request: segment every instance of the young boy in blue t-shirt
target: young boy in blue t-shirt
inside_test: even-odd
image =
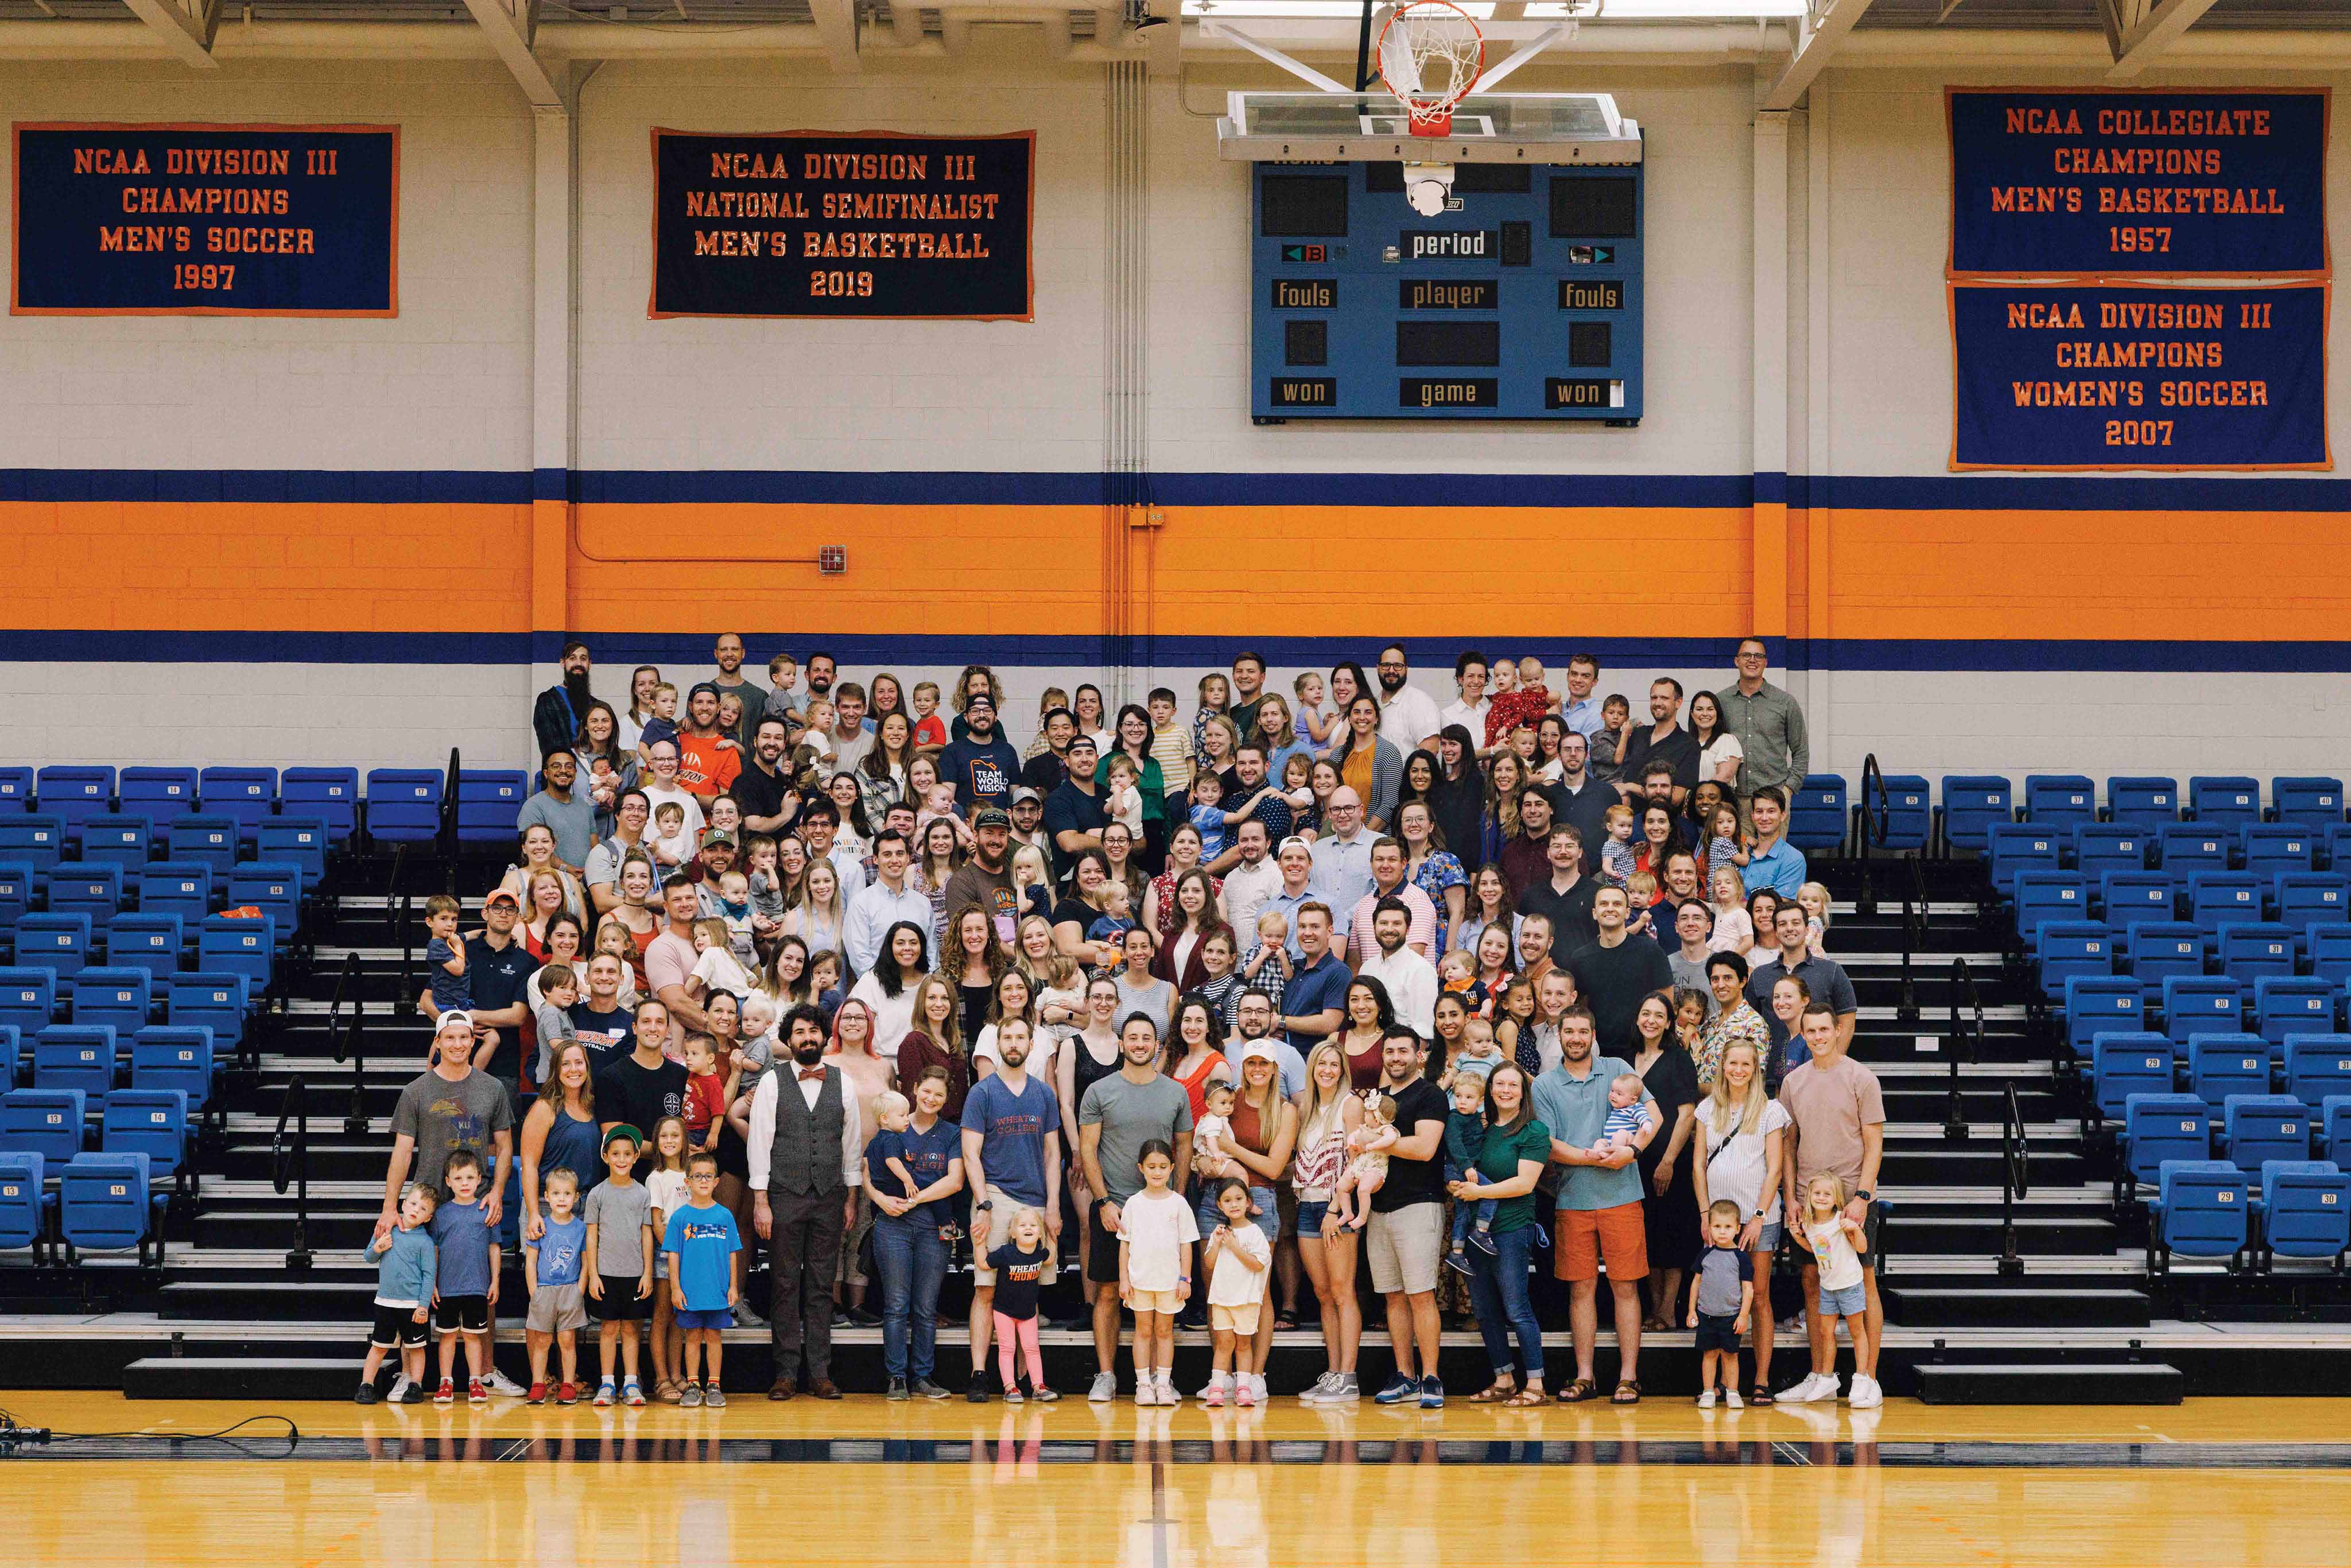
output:
[[[714,1153],[697,1152],[689,1156],[687,1166],[688,1200],[670,1216],[662,1249],[671,1260],[669,1272],[676,1327],[684,1333],[683,1406],[724,1407],[726,1402],[721,1388],[722,1331],[732,1323],[732,1308],[739,1301],[741,1239],[730,1212],[714,1201],[719,1165]],[[697,1364],[707,1355],[707,1386],[696,1383]]]

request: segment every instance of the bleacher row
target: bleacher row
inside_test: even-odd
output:
[[[1990,878],[2058,1039],[2083,1076],[2086,1118],[2112,1125],[2117,1207],[2145,1198],[2150,1272],[2165,1272],[2174,1253],[2273,1270],[2279,1257],[2325,1260],[2341,1272],[2351,1242],[2351,831],[2339,779],[2287,777],[2273,780],[2267,808],[2253,779],[2191,779],[2183,822],[2171,779],[2110,779],[2104,807],[2086,777],[2028,779],[2022,810],[2004,811],[2006,790],[1985,788],[1980,841]],[[1973,840],[1980,824],[1970,819],[1952,842]]]
[[[358,839],[389,845],[434,841],[444,830],[444,771],[381,768],[361,778],[354,768],[57,767],[0,768],[0,1251],[29,1252],[35,1262],[78,1261],[80,1250],[162,1252],[161,1218],[173,1192],[193,1196],[193,1153],[207,1108],[217,1112],[224,1070],[238,1050],[334,854]],[[520,771],[461,774],[456,815],[465,842],[510,842],[527,784]]]

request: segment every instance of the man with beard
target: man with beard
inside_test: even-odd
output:
[[[1058,884],[1066,887],[1077,857],[1088,850],[1101,850],[1102,831],[1108,820],[1097,786],[1096,744],[1090,737],[1077,736],[1067,744],[1068,766],[1064,778],[1045,800],[1040,821],[1053,849],[1048,862]]]
[[[1563,735],[1559,754],[1562,770],[1561,779],[1546,788],[1545,793],[1552,805],[1554,823],[1576,828],[1583,843],[1597,847],[1607,840],[1606,811],[1620,801],[1618,791],[1589,772],[1589,746],[1585,736],[1572,730]]]
[[[732,691],[742,700],[743,716],[735,738],[747,749],[751,743],[756,727],[765,711],[768,691],[740,674],[746,653],[742,637],[737,633],[721,633],[715,641],[713,656],[718,671],[710,683],[722,694]]]
[[[831,700],[837,677],[837,660],[830,653],[817,652],[810,655],[805,668],[810,697]]]
[[[561,681],[538,695],[533,713],[534,732],[541,756],[559,749],[568,749],[577,739],[592,697],[590,686],[591,658],[585,641],[574,637],[564,643],[560,656]]]
[[[1011,821],[1002,810],[984,807],[973,819],[974,847],[970,858],[949,878],[945,904],[950,915],[974,903],[989,912],[999,940],[1008,944],[1014,940],[1020,911],[1019,899],[1011,882],[1008,866]]]
[[[1035,848],[1050,870],[1054,862],[1050,841],[1042,826],[1044,798],[1037,789],[1020,785],[1013,790],[1009,811],[1012,826],[1009,846],[1014,852],[1023,846]]]
[[[1650,725],[1642,727],[1628,724],[1622,744],[1619,791],[1637,810],[1647,794],[1646,784],[1637,787],[1631,780],[1643,779],[1652,760],[1667,764],[1671,771],[1669,803],[1678,805],[1697,782],[1698,751],[1693,736],[1677,722],[1684,691],[1677,680],[1663,676],[1651,684],[1649,697]]]
[[[968,814],[986,805],[1004,806],[1019,779],[1021,762],[1016,750],[998,731],[995,703],[984,690],[971,694],[962,717],[968,732],[942,749],[937,759],[939,778],[953,786],[958,806]]]
[[[1519,801],[1520,833],[1504,845],[1499,855],[1499,866],[1515,899],[1522,901],[1529,887],[1551,874],[1548,843],[1553,825],[1552,798],[1541,787],[1531,785],[1521,790]]]
[[[1259,710],[1264,701],[1265,661],[1259,653],[1246,650],[1235,654],[1230,668],[1229,683],[1232,689],[1232,702],[1228,714],[1240,737],[1247,738],[1258,733]]]
[[[723,743],[732,739],[718,728],[718,692],[709,683],[695,685],[688,697],[686,720],[676,740],[680,752],[679,784],[701,801],[705,808],[730,787],[741,770],[740,751]]]
[[[1267,753],[1260,738],[1243,741],[1236,752],[1231,768],[1238,788],[1219,803],[1228,810],[1228,821],[1234,821],[1229,813],[1246,810],[1249,814],[1239,819],[1228,835],[1233,844],[1215,857],[1207,866],[1212,873],[1222,875],[1244,860],[1239,846],[1239,830],[1254,823],[1262,828],[1262,842],[1269,846],[1289,837],[1295,811],[1275,780],[1269,779]],[[1238,915],[1233,924],[1240,925]]]
[[[758,723],[747,763],[743,765],[727,790],[741,810],[744,828],[750,832],[779,836],[788,831],[798,810],[798,798],[783,762],[789,745],[789,731],[783,720],[768,716]]]
[[[1380,898],[1372,915],[1362,923],[1369,928],[1371,954],[1356,969],[1357,975],[1379,979],[1390,997],[1395,1019],[1426,1040],[1434,1038],[1434,1009],[1438,990],[1438,977],[1431,961],[1406,943],[1407,931],[1414,915],[1402,899],[1391,894]]]
[[[844,1235],[854,1216],[864,1142],[859,1104],[839,1067],[824,1062],[825,1034],[816,1009],[801,1004],[788,1013],[782,1028],[793,1071],[764,1073],[753,1094],[747,1146],[756,1231],[772,1245],[771,1337],[775,1376],[768,1396],[778,1401],[792,1398],[803,1360],[808,1369],[811,1396],[833,1401],[842,1396],[830,1376],[832,1289]]]
[[[969,1334],[973,1375],[967,1396],[971,1403],[985,1403],[987,1396],[987,1353],[992,1326],[995,1273],[986,1263],[991,1249],[1005,1243],[1014,1218],[1025,1207],[1042,1209],[1050,1239],[1061,1234],[1061,1135],[1058,1097],[1050,1085],[1027,1074],[1026,1066],[1033,1043],[1028,1019],[1013,1014],[998,1022],[997,1069],[974,1083],[965,1101],[961,1137],[966,1182],[972,1195],[971,1233],[974,1260],[974,1286]],[[1049,1264],[1039,1281],[1041,1287],[1053,1283],[1053,1270]]]
[[[1391,643],[1381,651],[1375,674],[1379,685],[1382,712],[1380,736],[1405,755],[1417,748],[1435,751],[1442,724],[1437,704],[1428,695],[1410,686],[1405,651],[1401,644]]]

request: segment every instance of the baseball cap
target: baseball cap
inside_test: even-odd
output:
[[[1263,1060],[1279,1063],[1279,1057],[1270,1043],[1263,1040],[1250,1041],[1242,1051],[1238,1060],[1244,1064],[1252,1060]]]
[[[705,848],[719,844],[734,847],[737,841],[734,834],[726,830],[719,829],[710,829],[703,834],[700,841],[701,847]]]
[[[1013,789],[1011,798],[1014,804],[1028,803],[1041,803],[1042,797],[1034,788],[1020,785]]]
[[[491,904],[501,901],[519,906],[519,903],[515,894],[509,889],[503,886],[493,890],[484,898],[483,904],[485,911]]]
[[[1067,749],[1073,751],[1081,747],[1090,751],[1098,753],[1099,748],[1093,738],[1090,735],[1081,734],[1072,737]]]
[[[982,809],[973,817],[972,825],[975,829],[987,827],[998,827],[1008,829],[1011,825],[1008,814],[1000,808],[990,806]]]
[[[973,708],[984,706],[993,712],[996,706],[991,695],[985,692],[971,694],[967,699],[965,711],[968,713]]]
[[[434,1022],[434,1036],[458,1027],[471,1030],[475,1026],[471,1014],[464,1009],[451,1009],[442,1012]]]
[[[621,1122],[608,1129],[603,1135],[600,1147],[608,1148],[616,1140],[624,1138],[639,1147],[643,1146],[645,1140],[641,1131],[632,1124]]]

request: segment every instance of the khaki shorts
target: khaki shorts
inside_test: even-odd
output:
[[[1443,1205],[1434,1202],[1413,1204],[1391,1213],[1373,1213],[1366,1232],[1366,1250],[1374,1291],[1384,1295],[1432,1293],[1436,1290],[1445,1233]]]
[[[1554,1273],[1559,1280],[1574,1282],[1595,1280],[1604,1259],[1612,1282],[1629,1284],[1648,1275],[1644,1205],[1637,1201],[1594,1211],[1558,1209]]]
[[[529,1300],[525,1326],[531,1333],[550,1333],[580,1328],[588,1323],[582,1283],[576,1282],[557,1286],[542,1286]]]
[[[1136,1313],[1154,1312],[1173,1317],[1182,1312],[1184,1303],[1176,1290],[1153,1291],[1135,1289],[1129,1293],[1129,1307]]]
[[[1257,1333],[1261,1313],[1259,1302],[1238,1306],[1211,1305],[1211,1329],[1231,1332],[1239,1338],[1251,1338]]]
[[[986,1217],[990,1222],[987,1247],[983,1249],[975,1243],[973,1260],[973,1283],[977,1288],[993,1288],[997,1272],[986,1264],[987,1254],[1009,1241],[1011,1220],[1024,1205],[991,1183],[987,1197],[995,1205]],[[1040,1287],[1050,1287],[1057,1278],[1057,1264],[1049,1262],[1043,1269],[1039,1281]],[[975,1211],[969,1233],[977,1238],[978,1215]],[[1049,1231],[1046,1240],[1052,1241]]]

